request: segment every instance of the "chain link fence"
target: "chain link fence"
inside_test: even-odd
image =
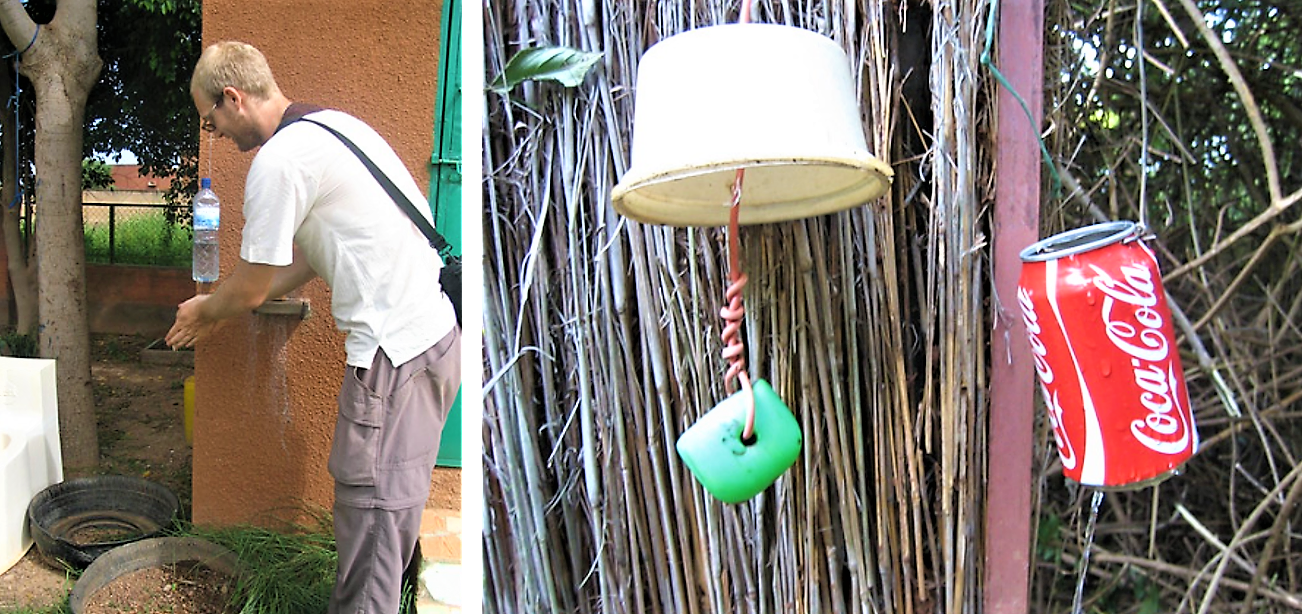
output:
[[[87,263],[184,267],[191,267],[192,235],[187,207],[164,204],[151,204],[85,203],[82,208]]]

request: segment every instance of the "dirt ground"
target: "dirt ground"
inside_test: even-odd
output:
[[[190,474],[191,450],[184,437],[183,414],[183,388],[185,378],[193,373],[193,366],[185,364],[169,364],[153,359],[173,360],[177,358],[143,351],[154,339],[136,336],[94,335],[92,345],[92,376],[99,421],[100,466],[95,473],[131,475],[153,480],[173,490],[181,501],[184,514],[188,515],[191,502]],[[71,590],[73,582],[66,573],[42,563],[34,546],[23,559],[0,577],[0,614],[20,608],[39,608],[61,601]],[[65,478],[81,477],[70,473]]]
[[[137,614],[143,612],[166,612],[170,614],[224,614],[228,609],[233,581],[230,576],[202,567],[183,569],[177,566],[168,566],[147,568],[124,574],[106,585],[89,598],[83,610],[84,614]]]

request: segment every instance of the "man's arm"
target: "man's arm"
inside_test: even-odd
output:
[[[179,305],[175,323],[166,336],[165,342],[172,348],[190,347],[213,332],[221,321],[250,311],[264,303],[274,288],[276,279],[287,269],[294,268],[249,263],[241,259],[237,261],[234,271],[212,294],[198,295]]]
[[[278,270],[285,268],[268,265],[249,263],[239,259],[230,277],[213,292],[204,303],[199,314],[203,320],[222,320],[249,312],[259,306],[268,299]]]
[[[278,267],[270,289],[266,298],[271,299],[279,298],[300,287],[315,278],[317,274],[305,261],[300,255],[296,245],[294,251],[294,262],[288,267]]]

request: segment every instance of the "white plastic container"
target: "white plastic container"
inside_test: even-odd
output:
[[[33,543],[26,522],[26,507],[35,495],[49,486],[62,481],[63,474],[59,434],[54,360],[0,357],[0,574],[4,573],[25,554]]]
[[[613,206],[622,214],[639,221],[676,226],[726,226],[736,169],[746,168],[739,220],[741,224],[766,223],[811,217],[865,204],[885,193],[893,175],[891,168],[868,151],[848,59],[841,47],[827,37],[805,29],[771,24],[729,24],[688,31],[656,43],[643,55],[638,68],[631,166],[612,192]]]

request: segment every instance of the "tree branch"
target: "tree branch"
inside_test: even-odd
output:
[[[1275,152],[1255,98],[1223,43],[1216,33],[1207,25],[1205,17],[1192,0],[1178,0],[1191,17],[1237,92],[1262,149],[1262,155],[1273,207],[1284,201],[1279,181]]]
[[[0,24],[11,43],[20,51],[24,50],[33,39],[37,26],[28,13],[20,0],[0,0]]]

